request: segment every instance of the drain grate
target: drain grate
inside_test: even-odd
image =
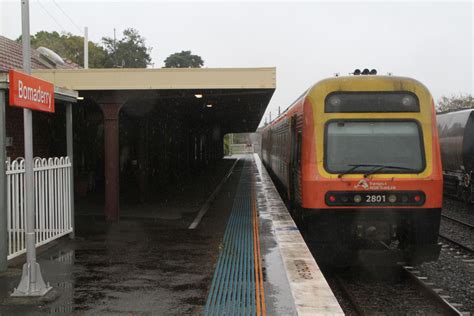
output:
[[[205,308],[205,315],[265,315],[265,309],[260,252],[256,206],[254,171],[253,163],[246,160],[234,200],[228,224],[224,236],[222,248],[217,264]]]

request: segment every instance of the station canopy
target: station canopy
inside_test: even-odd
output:
[[[219,125],[224,133],[233,132],[250,132],[255,131],[274,92],[276,85],[276,68],[173,68],[151,69],[115,69],[74,69],[34,70],[34,75],[50,82],[57,86],[78,91],[80,96],[100,102],[111,100],[124,103],[129,114],[140,116],[146,115],[150,109],[157,106],[167,111],[172,111],[184,116],[189,120],[196,120],[196,123]]]

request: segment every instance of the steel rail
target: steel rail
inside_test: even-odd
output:
[[[356,313],[360,315],[364,315],[366,314],[364,309],[358,304],[357,300],[351,292],[344,283],[344,281],[339,276],[335,275],[334,277],[339,287],[344,294],[345,298],[346,297],[350,304],[356,312]]]
[[[416,273],[411,271],[415,269],[413,267],[405,266],[400,266],[402,274],[408,279],[408,282],[412,282],[418,288],[420,288],[423,294],[437,304],[443,311],[443,315],[464,315],[466,314],[460,311],[452,304],[445,299],[428,285],[419,278]],[[352,292],[345,284],[342,278],[338,275],[334,275],[334,279],[335,279],[341,291],[345,297],[349,302],[351,306],[357,314],[362,315],[370,314],[370,311],[366,311],[361,305],[355,297]]]
[[[467,228],[474,229],[474,225],[468,223],[452,217],[445,215],[446,214],[441,214],[442,218],[444,218],[456,223],[460,224],[467,227]]]
[[[421,288],[426,295],[438,303],[438,304],[443,310],[443,315],[464,315],[464,314],[438,294],[437,292],[432,289],[415,275],[412,271],[412,268],[406,266],[402,268],[403,273],[414,283],[420,288]]]
[[[444,239],[458,247],[462,249],[471,253],[474,253],[474,249],[473,249],[458,242],[440,233],[439,232],[439,236]]]

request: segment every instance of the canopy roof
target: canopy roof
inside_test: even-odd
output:
[[[146,110],[140,107],[160,106],[167,111],[173,111],[195,120],[206,124],[219,125],[223,132],[246,132],[255,131],[271,98],[276,87],[276,68],[178,68],[148,69],[116,69],[81,69],[69,70],[61,69],[32,71],[34,75],[58,86],[79,91],[80,95],[98,102],[112,97],[126,103],[129,112],[146,114]]]

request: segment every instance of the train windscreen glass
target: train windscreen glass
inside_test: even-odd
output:
[[[325,113],[358,113],[381,112],[420,112],[420,107],[418,98],[414,93],[408,92],[397,91],[395,92],[333,92],[328,95],[325,100]]]
[[[329,121],[326,126],[325,145],[325,157],[324,162],[326,170],[332,173],[418,173],[425,169],[424,153],[422,143],[421,129],[415,121],[348,121]]]

